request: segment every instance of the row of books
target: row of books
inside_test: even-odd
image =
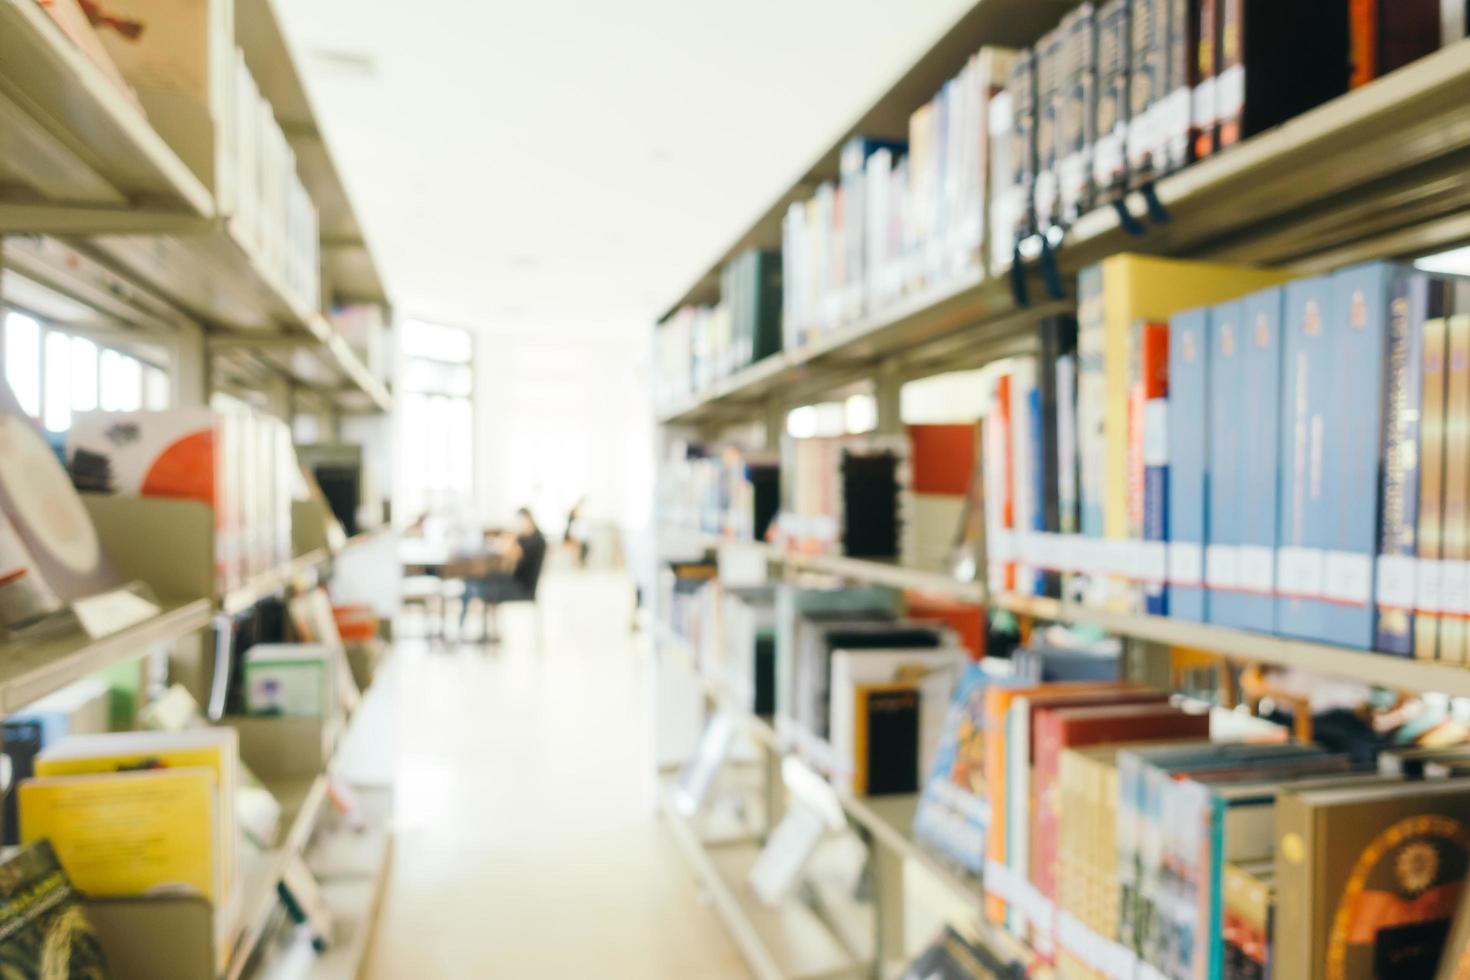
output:
[[[1470,781],[1454,778],[1408,783],[1407,774],[1424,774],[1426,753],[1445,778],[1464,770],[1464,750],[1386,752],[1377,771],[1364,771],[1343,756],[1281,739],[1241,741],[1211,727],[1211,717],[1171,706],[1164,695],[1119,683],[1026,685],[989,679],[976,669],[961,683],[937,767],[916,811],[915,835],[985,878],[987,915],[1027,942],[1065,978],[1156,976],[1192,980],[1276,977],[1286,980],[1453,975],[1436,972],[1453,918],[1465,915],[1460,900],[1467,868]]]
[[[660,468],[658,487],[658,515],[663,526],[750,541],[764,540],[779,507],[780,488],[778,463],[730,445],[707,447],[679,442],[671,446],[669,455]]]
[[[843,437],[782,438],[783,504],[779,521],[779,535],[791,550],[807,554],[845,555],[851,557],[903,559],[913,552],[911,442],[903,436],[847,436]]]
[[[1029,237],[1069,223],[1095,206],[1276,125],[1464,36],[1464,11],[1459,4],[1427,0],[1380,3],[1285,4],[1251,0],[1110,0],[1076,6],[1056,27],[1011,62],[1004,92],[991,106],[992,186],[992,269],[999,274],[1011,265],[1013,250]]]
[[[752,248],[738,255],[720,270],[720,300],[712,305],[685,305],[659,324],[655,332],[655,403],[661,410],[675,408],[729,376],[783,349],[782,320],[783,275],[779,253]]]
[[[1279,272],[1123,255],[1083,271],[1079,279],[1079,324],[1057,317],[1041,323],[1038,359],[1018,359],[1001,371],[985,426],[985,510],[989,584],[998,591],[1058,595],[1117,611],[1144,612],[1420,658],[1466,662],[1458,623],[1467,602],[1461,541],[1462,448],[1456,414],[1465,384],[1457,343],[1468,342],[1470,297],[1463,283],[1389,263],[1372,263],[1291,282]]]

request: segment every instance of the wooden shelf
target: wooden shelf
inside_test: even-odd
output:
[[[207,627],[210,623],[211,607],[206,599],[183,602],[163,602],[163,612],[142,623],[101,639],[93,639],[78,630],[60,636],[13,639],[0,644],[0,713],[9,715],[37,700],[74,682],[120,662],[141,656],[154,646],[171,643]]]
[[[1366,259],[1411,256],[1462,241],[1470,231],[1463,213],[1470,204],[1470,187],[1462,178],[1470,156],[1470,41],[1464,40],[1157,182],[1156,191],[1172,220],[1136,238],[1126,233],[1111,205],[1096,209],[1071,226],[1056,254],[1063,277],[1120,250],[1287,266],[1311,273]],[[1032,348],[1036,319],[1065,305],[1050,302],[1017,309],[1007,280],[975,274],[907,296],[894,306],[825,335],[808,349],[775,355],[720,382],[713,389],[659,415],[664,424],[694,424],[759,418],[767,398],[777,393],[787,405],[862,377],[879,363],[913,377],[971,366]],[[778,247],[785,203],[809,193],[815,181],[831,175],[814,171],[722,256],[722,262],[748,246]],[[718,295],[718,264],[678,302],[712,302]],[[1001,40],[996,34],[974,33],[970,49]],[[1128,207],[1146,224],[1142,203],[1131,198]],[[975,10],[997,7],[993,0],[983,0]],[[910,110],[931,92],[916,93]],[[1040,297],[1039,283],[1032,282],[1031,296]],[[1049,18],[1058,11],[1036,5]]]
[[[0,233],[25,233],[74,230],[89,227],[146,227],[161,220],[206,218],[215,211],[210,193],[151,126],[141,110],[79,50],[34,0],[0,0],[0,197]]]

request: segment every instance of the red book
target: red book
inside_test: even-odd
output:
[[[924,593],[909,591],[904,596],[907,618],[915,621],[943,623],[953,629],[974,660],[978,661],[984,657],[984,609],[971,603]]]
[[[1033,823],[1030,866],[1032,882],[1042,894],[1055,901],[1057,894],[1057,849],[1060,821],[1057,780],[1062,750],[1110,743],[1170,740],[1209,736],[1209,714],[1188,714],[1166,703],[1083,705],[1075,703],[1041,709],[1033,713]]]
[[[1351,88],[1356,88],[1434,51],[1440,47],[1441,10],[1439,0],[1350,0],[1350,39],[1352,58]]]
[[[986,506],[995,509],[995,518],[988,523],[990,527],[1001,534],[1009,534],[1014,531],[1014,485],[1011,475],[1015,457],[1012,449],[1010,399],[1010,376],[1003,375],[997,379],[991,407],[986,420],[986,436],[985,459],[991,470],[991,481],[987,484]],[[1012,591],[1016,588],[1016,567],[1013,551],[999,555],[999,560],[992,559],[990,587],[995,590]],[[995,536],[987,535],[987,546],[994,554],[1002,550]]]
[[[975,462],[975,426],[971,424],[931,424],[908,426],[911,449],[911,485],[913,493],[962,496],[967,493]]]

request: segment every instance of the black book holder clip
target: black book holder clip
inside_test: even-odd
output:
[[[1013,248],[1012,262],[1009,271],[1009,278],[1012,295],[1017,308],[1025,308],[1030,306],[1029,296],[1026,279],[1026,275],[1019,238]]]
[[[1118,218],[1120,225],[1127,234],[1133,237],[1143,237],[1146,233],[1146,229],[1132,214],[1127,207],[1126,194],[1120,194],[1112,200],[1112,206]]]
[[[1150,222],[1157,227],[1170,223],[1172,217],[1159,198],[1154,180],[1149,180],[1142,185],[1139,190],[1145,204]]]
[[[1049,234],[1042,234],[1041,239],[1040,268],[1042,272],[1044,287],[1049,298],[1053,300],[1061,300],[1065,298],[1065,291],[1062,285],[1061,277],[1056,260],[1056,249],[1052,246]]]

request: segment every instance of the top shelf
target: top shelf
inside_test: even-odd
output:
[[[104,75],[33,0],[0,0],[0,231],[28,230],[62,212],[115,220],[126,214],[136,221],[207,218],[215,211],[211,194],[149,124],[140,108]]]
[[[1119,251],[1287,265],[1313,273],[1364,259],[1414,256],[1470,238],[1470,185],[1463,180],[1470,150],[1470,40],[1464,40],[1156,182],[1157,195],[1171,217],[1167,224],[1149,227],[1146,211],[1135,193],[1126,204],[1147,231],[1130,236],[1111,205],[1091,211],[1068,230],[1056,254],[1063,277]],[[661,414],[661,422],[681,424],[750,417],[768,395],[829,390],[887,358],[912,375],[963,367],[1025,348],[1037,319],[1056,305],[1018,308],[1007,280],[978,273],[907,296],[893,307],[822,336],[810,347],[773,356],[731,376],[695,399]],[[770,228],[760,222],[730,249],[730,256],[751,245],[780,247],[780,217]],[[715,292],[696,285],[679,303],[712,301],[718,297],[718,264],[707,277]],[[784,213],[785,203],[810,192],[801,182],[771,212]],[[976,31],[968,35],[972,49],[1001,38]],[[1034,270],[1029,277],[1031,297],[1044,295]],[[910,109],[930,93],[913,93]]]

